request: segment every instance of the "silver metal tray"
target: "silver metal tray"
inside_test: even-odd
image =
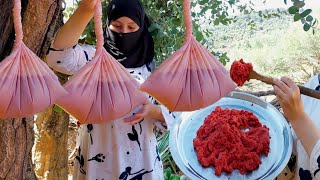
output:
[[[271,180],[280,174],[287,164],[290,158],[292,150],[292,137],[290,129],[285,119],[279,111],[270,104],[259,98],[245,93],[233,92],[216,103],[206,108],[191,112],[184,112],[177,118],[175,123],[170,132],[170,149],[174,160],[180,169],[185,175],[194,180],[198,179],[207,180],[219,179],[224,180],[242,180],[264,179]],[[223,173],[219,176],[215,176],[213,167],[205,168],[199,163],[193,145],[193,140],[196,136],[197,131],[203,123],[205,118],[218,106],[220,106],[224,109],[226,108],[250,111],[255,114],[261,123],[265,125],[269,128],[270,140],[270,151],[267,157],[261,156],[262,163],[257,170],[247,174],[241,175],[238,170],[234,170],[231,174]]]

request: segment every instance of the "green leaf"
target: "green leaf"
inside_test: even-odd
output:
[[[60,106],[56,105],[54,105],[53,108],[54,111],[59,113],[62,112],[63,112],[63,110]]]
[[[294,20],[295,22],[300,20],[301,18],[300,13],[299,15],[298,13],[294,15]]]
[[[313,20],[313,16],[309,15],[306,17],[306,21],[312,22]]]
[[[303,27],[304,31],[308,31],[310,29],[311,25],[309,23],[305,23]]]
[[[275,13],[273,14],[272,15],[272,16],[280,18],[281,16],[279,14]]]
[[[228,25],[228,24],[227,20],[221,20],[220,22],[224,25]]]
[[[288,10],[289,13],[291,14],[295,14],[299,12],[299,9],[297,7],[293,6],[291,6]]]
[[[312,25],[313,26],[315,26],[318,21],[319,20],[315,19]]]
[[[200,0],[199,3],[199,5],[203,5],[207,3],[209,1],[207,0]]]
[[[299,15],[303,18],[309,15],[312,11],[311,9],[308,9],[306,10]]]
[[[214,24],[215,25],[219,25],[220,21],[219,19],[215,19]]]
[[[235,4],[235,0],[230,0],[228,1],[230,5],[234,5]]]
[[[178,32],[179,31],[175,28],[174,27],[171,31],[172,34],[177,34]]]
[[[172,173],[171,169],[169,167],[165,170],[164,175],[165,180],[170,180],[171,175]]]
[[[96,38],[94,37],[88,37],[90,36],[86,37],[86,42],[89,44],[95,44],[96,40]]]
[[[71,7],[69,7],[68,6],[67,11],[72,12],[75,10]]]
[[[205,7],[201,9],[200,13],[203,14],[209,9],[209,6],[205,6]]]
[[[180,177],[176,175],[174,175],[172,179],[175,180],[180,180]]]
[[[296,3],[295,1],[293,5],[299,9],[305,6],[305,3],[302,1],[296,1]]]
[[[203,36],[201,32],[197,31],[196,33],[196,37],[197,41],[201,41],[203,38]]]
[[[175,19],[174,18],[172,22],[175,26],[179,26],[181,23],[180,19],[176,18]]]

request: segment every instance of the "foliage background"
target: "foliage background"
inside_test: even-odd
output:
[[[217,56],[224,65],[230,60],[224,51],[215,50],[218,46],[214,45],[212,40],[221,40],[221,38],[214,38],[218,31],[214,27],[221,25],[232,27],[236,26],[240,34],[247,30],[247,28],[254,29],[258,23],[261,26],[266,25],[256,20],[259,18],[262,19],[279,18],[285,15],[290,14],[287,18],[291,18],[297,21],[302,21],[305,31],[309,31],[310,29],[315,32],[315,28],[317,25],[317,19],[312,16],[312,10],[304,8],[305,4],[304,1],[298,0],[291,0],[292,5],[288,10],[286,9],[267,10],[254,12],[255,3],[268,3],[268,0],[257,0],[253,1],[249,0],[245,3],[239,0],[194,0],[192,3],[193,29],[193,33],[197,40],[210,49],[213,54]],[[158,64],[160,63],[180,47],[184,38],[184,31],[182,1],[180,0],[141,0],[145,7],[147,14],[153,22],[149,30],[152,34],[155,41],[156,60]],[[92,20],[84,31],[83,36],[82,43],[95,44],[94,24]],[[68,7],[64,14],[67,19],[72,14],[80,2],[76,1],[73,7]],[[241,15],[247,15],[247,19],[253,12],[255,17],[248,20]],[[108,0],[103,2],[103,8],[105,8],[110,0]],[[106,19],[106,12],[104,11],[103,23]],[[222,38],[224,43],[229,42],[224,40],[228,38]],[[284,0],[283,4],[288,2],[285,0]],[[280,27],[282,26],[279,22]]]
[[[238,0],[200,0],[192,2],[193,33],[198,41],[199,41],[221,61],[228,69],[233,61],[243,58],[245,61],[253,63],[255,70],[263,74],[274,77],[289,76],[299,83],[304,83],[312,76],[320,72],[320,35],[317,28],[318,22],[317,17],[318,9],[309,9],[305,7],[305,1],[299,0],[283,1],[283,3],[290,4],[288,9],[271,9],[258,11],[254,9],[254,2],[268,3],[268,1],[257,0],[253,2],[249,0],[245,2]],[[148,15],[153,23],[149,29],[155,41],[156,60],[158,65],[180,47],[184,38],[184,29],[182,13],[182,1],[172,0],[142,0]],[[166,179],[180,179],[179,175],[179,170],[174,163],[170,154],[168,143],[169,133],[158,133],[157,136],[159,143],[159,147],[164,166],[168,168],[165,172]],[[93,22],[90,22],[83,34],[80,43],[95,44],[95,36],[93,28]],[[252,91],[272,90],[272,87],[256,81],[252,81],[244,86],[241,90]],[[79,4],[75,2],[74,7],[67,8],[65,12],[65,17],[68,18]],[[273,100],[275,96],[266,96],[265,99],[269,101]],[[106,7],[108,2],[103,2],[103,7]],[[104,13],[104,23],[105,21],[105,12]]]

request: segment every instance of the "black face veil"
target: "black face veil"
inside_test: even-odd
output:
[[[106,50],[126,68],[133,68],[140,67],[146,64],[150,64],[153,60],[154,54],[154,45],[153,40],[148,30],[150,24],[142,5],[139,0],[112,0],[109,4],[107,8],[107,25],[104,32],[105,44]],[[124,16],[131,19],[140,27],[138,31],[131,33],[118,33],[113,31],[109,29],[111,22],[119,18]]]

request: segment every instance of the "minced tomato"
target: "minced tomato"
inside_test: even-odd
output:
[[[246,82],[244,81],[249,81],[249,74],[253,67],[251,63],[245,63],[242,59],[238,61],[234,61],[232,65],[231,64],[230,75],[231,77],[234,82],[239,86],[244,86],[242,85]]]
[[[199,162],[205,167],[213,166],[215,169],[215,173],[218,177],[223,172],[231,173],[234,169],[238,169],[241,174],[257,169],[261,163],[260,155],[267,156],[270,150],[269,145],[270,143],[269,130],[266,126],[261,124],[256,116],[251,112],[243,110],[229,109],[223,109],[218,106],[205,120],[203,125],[198,129],[196,138],[193,140],[193,144],[196,151]]]

